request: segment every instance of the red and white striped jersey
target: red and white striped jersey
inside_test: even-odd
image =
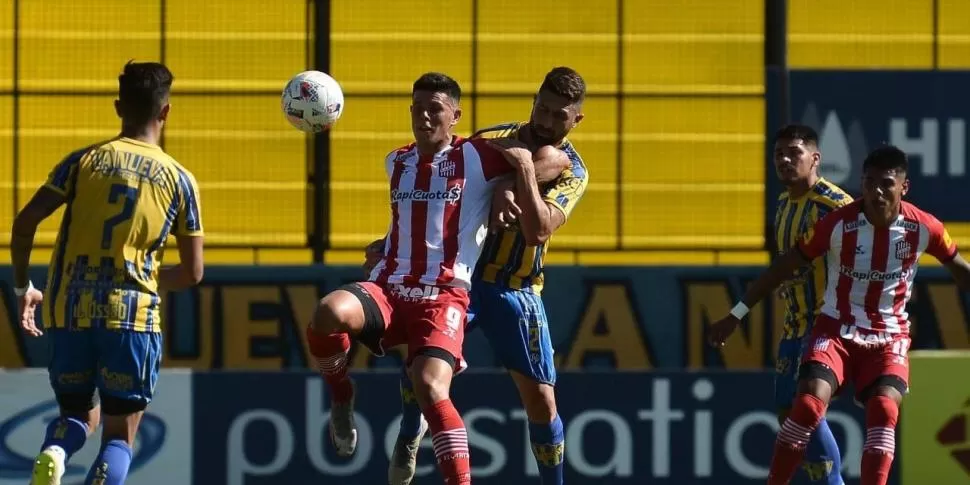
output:
[[[452,144],[432,156],[420,156],[414,143],[393,151],[385,158],[386,168],[390,181],[391,222],[385,241],[385,256],[370,273],[369,280],[383,284],[434,285],[470,288],[471,275],[480,253],[486,235],[492,195],[495,183],[500,176],[512,172],[513,168],[500,153],[487,145],[485,140],[465,140],[455,137]]]
[[[925,252],[946,263],[957,255],[957,247],[940,221],[930,214],[907,202],[902,202],[899,218],[888,227],[878,228],[868,222],[863,211],[862,201],[858,200],[832,212],[818,222],[799,244],[800,251],[810,260],[826,254],[827,284],[821,313],[857,330],[895,334],[909,334],[909,322],[906,307],[911,295],[920,255]]]

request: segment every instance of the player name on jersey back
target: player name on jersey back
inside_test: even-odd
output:
[[[80,328],[100,327],[153,332],[160,331],[158,282],[157,277],[162,249],[169,234],[180,236],[202,236],[202,229],[197,185],[191,174],[157,146],[131,139],[121,137],[76,151],[55,166],[45,186],[64,195],[67,205],[50,266],[48,280],[47,324],[53,327]]]

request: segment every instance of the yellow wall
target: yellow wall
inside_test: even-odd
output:
[[[584,107],[587,117],[571,137],[590,168],[590,188],[569,223],[556,235],[553,247],[584,250],[674,248],[760,248],[763,242],[763,7],[763,0],[670,2],[561,0],[557,1],[479,0],[476,36],[472,3],[443,0],[336,1],[333,12],[332,70],[348,96],[345,118],[333,129],[332,156],[334,180],[332,203],[333,241],[338,248],[357,248],[386,231],[386,179],[380,159],[391,149],[410,140],[407,111],[411,82],[424,71],[440,70],[458,79],[465,92],[476,91],[483,96],[463,99],[465,117],[458,130],[464,134],[490,124],[528,118],[532,97],[547,70],[560,64],[576,68],[586,79],[590,96]]]
[[[411,81],[424,71],[439,70],[454,76],[465,89],[464,113],[458,132],[466,135],[488,124],[527,118],[532,97],[546,71],[557,65],[571,65],[586,77],[590,95],[585,107],[587,117],[572,137],[590,169],[591,183],[585,199],[552,245],[561,249],[552,261],[589,264],[629,261],[722,264],[762,261],[764,105],[763,98],[763,0],[696,1],[479,0],[477,13],[469,0],[332,0],[332,73],[347,93],[347,108],[332,134],[332,238],[335,260],[357,258],[357,248],[385,231],[387,212],[382,156],[410,139],[407,111]],[[14,179],[13,2],[0,6],[0,222],[8,228],[14,213],[14,191],[21,207],[59,157],[85,143],[116,134],[118,122],[111,107],[118,72],[126,59],[164,60],[176,75],[172,118],[166,133],[165,148],[194,172],[201,184],[210,260],[220,263],[306,262],[308,146],[305,137],[288,126],[280,115],[278,92],[290,75],[306,68],[308,58],[306,0],[280,0],[269,10],[256,0],[166,0],[164,23],[160,1],[94,0],[82,3],[50,0],[21,1],[19,88],[19,178]],[[934,64],[932,2],[928,0],[790,0],[790,63],[799,68],[928,68]],[[958,0],[940,0],[937,60],[941,68],[970,68],[970,3]],[[37,244],[51,244],[57,220],[44,224]],[[624,256],[608,253],[619,246],[628,251]]]

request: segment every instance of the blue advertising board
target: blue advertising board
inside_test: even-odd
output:
[[[565,422],[566,482],[575,485],[606,483],[614,485],[667,485],[762,484],[766,477],[777,424],[775,410],[771,408],[772,373],[564,373],[558,386],[559,410]],[[195,373],[193,385],[193,482],[215,485],[261,485],[304,482],[315,479],[346,485],[385,483],[389,452],[399,425],[398,374],[381,372],[358,375],[357,419],[359,438],[357,453],[347,460],[336,457],[327,438],[328,398],[321,378],[303,373],[212,373]],[[503,374],[470,372],[456,378],[452,395],[469,431],[473,478],[478,485],[537,483],[537,473],[528,442],[526,418],[511,382]],[[860,454],[864,437],[862,410],[843,398],[834,402],[828,417],[843,449],[846,484],[858,484]],[[430,439],[426,439],[419,456],[418,482],[440,483],[430,447]]]
[[[912,164],[910,170],[911,188],[907,198],[946,222],[970,222],[970,211],[966,210],[970,201],[968,162],[968,129],[967,118],[970,114],[970,95],[966,88],[970,83],[970,71],[856,71],[794,70],[789,73],[790,113],[792,120],[812,126],[819,132],[823,159],[820,169],[822,174],[854,195],[859,194],[862,163],[867,153],[881,144],[895,144],[908,153]],[[785,121],[776,117],[781,113],[777,74],[768,76],[768,138]],[[774,201],[782,189],[769,167],[766,192],[768,211],[774,210]],[[768,221],[773,220],[773,214],[768,214]]]
[[[575,267],[557,266],[548,268],[549,286],[544,293],[558,365],[561,370],[596,369],[642,370],[657,369],[703,369],[756,370],[775,367],[775,347],[786,307],[774,298],[754,308],[743,327],[722,350],[705,345],[708,324],[726,314],[760,267]],[[319,296],[360,276],[358,267],[213,267],[207,271],[204,283],[195,289],[163,296],[165,366],[205,370],[306,369],[309,361],[304,330]],[[970,327],[966,300],[942,268],[922,268],[909,307],[914,324],[914,349],[970,349]],[[44,367],[48,361],[46,340],[26,337],[19,331],[9,269],[0,267],[0,367]],[[494,368],[498,365],[481,331],[473,331],[466,337],[465,354],[473,368]],[[355,352],[352,359],[353,368],[396,367],[401,363],[396,352],[381,360],[363,352]],[[40,267],[31,275],[36,285],[46,279]]]

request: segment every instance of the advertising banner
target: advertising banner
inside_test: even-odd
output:
[[[190,484],[191,480],[192,449],[189,445],[192,439],[192,376],[189,371],[163,370],[159,380],[156,398],[143,418],[136,440],[128,482],[144,485]],[[40,450],[48,423],[58,416],[58,407],[49,385],[47,371],[38,369],[0,371],[0,485],[23,485],[29,482],[34,458]],[[63,485],[81,485],[100,448],[101,436],[99,429],[72,459],[66,471]]]
[[[597,267],[555,266],[548,269],[549,286],[543,293],[559,369],[567,370],[591,369],[632,371],[689,369],[694,370],[726,369],[731,371],[772,369],[785,309],[774,297],[754,308],[742,327],[722,350],[706,345],[708,324],[728,313],[749,282],[762,270],[755,267]],[[197,369],[258,370],[307,369],[309,360],[304,330],[318,297],[360,276],[359,268],[311,266],[289,267],[215,267],[207,270],[205,280],[198,288],[162,296],[165,366]],[[914,349],[970,349],[970,319],[961,293],[943,268],[921,268],[908,310],[914,322]],[[0,266],[0,367],[47,366],[47,340],[26,337],[19,331],[9,268]],[[498,368],[498,363],[482,332],[474,330],[467,335],[464,352],[473,368]],[[364,352],[356,352],[351,363],[353,368],[398,367],[400,362],[397,352],[379,360]],[[41,267],[31,273],[35,285],[46,280]]]
[[[911,391],[902,407],[902,436],[901,449],[905,458],[902,464],[903,485],[942,484],[959,484],[970,483],[970,384],[970,351],[915,351],[910,354]]]
[[[614,485],[739,485],[764,483],[778,421],[771,403],[772,373],[601,373],[564,374],[557,387],[559,411],[565,422],[566,482],[575,485],[609,484]],[[263,485],[314,481],[352,485],[386,483],[387,460],[399,426],[398,373],[380,373],[357,376],[356,418],[360,440],[354,458],[339,459],[330,447],[327,430],[329,400],[321,377],[298,373],[198,373],[194,385],[194,482],[215,485]],[[469,372],[456,378],[453,395],[469,433],[473,476],[477,485],[536,484],[537,474],[528,439],[526,419],[511,380],[502,374]],[[858,484],[860,456],[864,435],[861,409],[844,399],[836,401],[828,415],[843,451],[847,484]],[[426,438],[419,456],[418,483],[436,483],[440,478],[434,467],[430,438]]]

